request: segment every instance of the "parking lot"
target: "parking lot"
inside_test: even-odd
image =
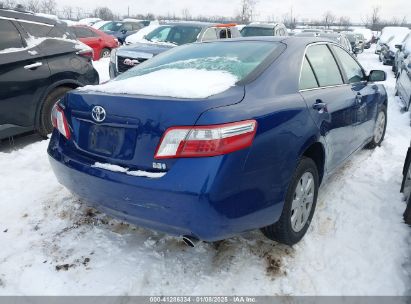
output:
[[[382,66],[374,52],[374,46],[357,57],[366,69],[384,69],[389,76],[385,83],[389,96],[386,140],[375,150],[364,150],[357,154],[321,187],[316,211],[307,235],[300,243],[292,247],[277,244],[265,239],[259,231],[246,233],[237,237],[214,243],[200,243],[194,248],[187,247],[180,239],[168,236],[118,221],[87,207],[58,183],[50,167],[46,151],[48,142],[33,135],[20,137],[11,142],[2,142],[0,148],[0,209],[0,295],[142,295],[208,294],[285,295],[397,295],[411,294],[411,229],[401,221],[405,205],[399,192],[402,176],[402,168],[411,133],[409,113],[401,113],[398,98],[394,96],[395,80],[389,66]],[[107,70],[108,60],[99,62],[98,71]],[[108,80],[106,75],[100,78]]]

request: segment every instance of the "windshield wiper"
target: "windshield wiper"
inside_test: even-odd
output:
[[[177,43],[169,40],[164,40],[164,42],[173,44],[174,45],[179,45]]]

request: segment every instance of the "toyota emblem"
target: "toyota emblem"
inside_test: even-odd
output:
[[[94,106],[92,110],[92,115],[93,119],[97,122],[103,122],[105,120],[106,116],[106,112],[104,108],[100,106]]]

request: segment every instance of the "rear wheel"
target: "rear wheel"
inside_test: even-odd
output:
[[[381,144],[384,139],[386,130],[387,120],[387,111],[386,106],[382,106],[379,111],[377,117],[371,142],[367,144],[366,148],[369,149],[373,149],[381,145]]]
[[[110,49],[106,48],[103,48],[100,53],[100,58],[106,58],[110,57],[111,52]]]
[[[299,163],[288,188],[282,213],[279,221],[272,225],[262,228],[263,234],[270,239],[290,246],[295,244],[301,240],[307,231],[312,219],[316,205],[319,183],[319,177],[316,165],[312,159],[303,157]]]
[[[47,135],[51,133],[53,129],[52,123],[51,116],[52,109],[55,103],[65,95],[69,91],[73,88],[65,87],[58,87],[48,94],[44,101],[41,109],[40,116],[39,126],[36,131],[43,137],[47,138]]]

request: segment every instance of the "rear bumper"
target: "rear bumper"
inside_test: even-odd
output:
[[[83,201],[112,216],[145,227],[178,236],[187,235],[206,241],[214,241],[224,239],[245,231],[259,228],[272,224],[280,217],[283,205],[281,200],[267,201],[267,196],[258,186],[258,176],[241,175],[237,172],[229,173],[226,164],[230,162],[224,156],[199,159],[184,159],[175,163],[170,171],[164,177],[153,179],[134,176],[93,167],[80,155],[59,144],[59,136],[55,131],[50,142],[48,151],[51,165],[58,181]]]

